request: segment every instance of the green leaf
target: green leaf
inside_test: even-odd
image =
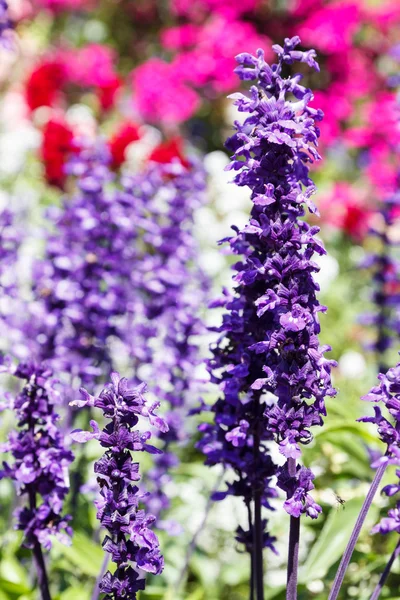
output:
[[[58,542],[54,542],[54,547],[62,557],[67,559],[78,568],[79,573],[88,576],[97,577],[100,571],[102,563],[104,557],[104,553],[100,544],[95,544],[89,537],[82,533],[75,532],[71,546],[66,546]]]
[[[0,563],[0,576],[10,582],[24,586],[29,590],[28,577],[26,572],[21,565],[12,555],[3,557]]]
[[[79,597],[79,600],[90,600],[90,593],[89,591],[85,591],[82,586],[78,587],[72,587],[65,591],[59,596],[60,600],[77,600]]]
[[[335,509],[331,510],[322,529],[307,558],[305,563],[301,569],[299,575],[299,581],[302,583],[308,583],[314,580],[323,578],[326,574],[331,566],[339,560],[345,548],[348,541],[364,500],[363,496],[358,498],[354,498],[346,502],[345,509]]]
[[[363,440],[368,443],[378,443],[378,437],[373,435],[366,429],[365,425],[355,423],[351,422],[347,423],[343,423],[343,421],[341,421],[336,424],[332,424],[328,426],[324,426],[320,431],[314,433],[314,439],[319,438],[320,439],[329,436],[330,434],[339,432],[340,434],[347,433],[353,434],[359,437]]]
[[[7,592],[11,597],[15,596],[18,598],[25,594],[30,594],[31,590],[27,586],[20,584],[15,583],[2,578],[0,578],[0,590],[3,592]]]

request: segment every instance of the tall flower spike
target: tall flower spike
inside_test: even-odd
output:
[[[380,247],[378,252],[367,257],[363,266],[373,269],[373,279],[375,286],[372,299],[376,308],[376,313],[363,316],[363,322],[374,325],[376,329],[376,338],[371,347],[377,358],[379,372],[386,371],[385,356],[387,351],[400,336],[400,265],[395,251],[399,244],[392,234],[400,205],[400,176],[399,174],[398,190],[382,202],[379,213],[381,218],[379,226],[374,227],[371,232],[379,241]]]
[[[132,327],[128,327],[126,332],[140,375],[140,365],[144,363],[148,373],[148,382],[152,381],[151,389],[165,408],[165,417],[169,427],[168,434],[161,434],[164,452],[155,459],[155,466],[146,475],[146,485],[149,493],[147,500],[149,510],[157,517],[170,505],[164,490],[165,484],[170,478],[168,471],[179,463],[176,453],[171,451],[171,444],[187,440],[185,417],[195,402],[200,387],[195,372],[199,361],[199,337],[203,332],[203,326],[198,316],[200,307],[205,305],[205,295],[209,287],[209,282],[197,265],[198,248],[193,233],[193,219],[195,210],[204,202],[205,174],[200,164],[185,159],[185,166],[176,161],[165,165],[153,163],[139,175],[123,177],[124,189],[128,197],[133,197],[137,227],[144,232],[139,241],[138,255],[132,275],[132,285],[135,295],[132,305]],[[171,523],[161,522],[167,528]]]
[[[142,499],[137,483],[140,479],[138,463],[133,462],[131,452],[148,452],[155,454],[161,452],[147,443],[151,436],[150,432],[140,432],[136,427],[141,416],[147,419],[151,425],[165,432],[168,428],[164,421],[155,414],[159,404],[148,406],[144,397],[145,384],[129,389],[127,380],[112,372],[112,382],[96,397],[91,396],[85,389],[81,390],[83,400],[70,403],[76,406],[89,406],[101,409],[108,422],[101,432],[96,421],[91,421],[93,433],[76,430],[71,435],[76,442],[85,442],[91,439],[97,439],[105,450],[104,455],[95,463],[94,468],[100,488],[101,499],[96,502],[97,516],[101,524],[108,532],[103,542],[103,547],[117,567],[113,575],[108,571],[102,579],[99,586],[100,592],[105,593],[105,600],[135,600],[137,592],[145,588],[145,582],[138,569],[155,574],[161,573],[163,569],[163,559],[160,553],[158,538],[150,529],[155,518],[139,509],[139,504]]]
[[[248,97],[240,93],[231,95],[239,112],[245,114],[244,120],[235,122],[236,133],[225,144],[234,156],[229,168],[237,172],[233,180],[236,185],[250,187],[253,205],[250,221],[241,231],[234,226],[235,235],[227,240],[233,253],[243,256],[234,266],[236,286],[232,297],[227,293],[220,303],[226,310],[220,330],[221,336],[214,348],[209,367],[213,381],[219,383],[222,395],[212,408],[215,424],[202,426],[203,439],[200,443],[209,464],[223,463],[236,471],[239,480],[229,486],[226,493],[242,496],[247,504],[254,499],[254,531],[261,525],[260,504],[269,507],[268,498],[276,494],[271,485],[271,475],[278,474],[278,484],[287,494],[285,509],[295,520],[303,513],[315,519],[321,510],[311,497],[313,475],[310,470],[295,464],[301,454],[300,445],[312,441],[311,426],[322,425],[325,409],[324,398],[335,394],[329,373],[334,362],[323,357],[329,347],[319,345],[318,335],[320,331],[318,313],[326,309],[318,303],[316,293],[319,288],[312,275],[319,269],[312,259],[314,253],[325,254],[324,245],[316,238],[319,228],[302,221],[306,205],[311,213],[318,212],[310,199],[316,188],[308,176],[308,164],[320,158],[316,148],[319,132],[316,122],[322,119],[322,112],[308,106],[314,95],[300,84],[301,74],[283,78],[284,65],[299,61],[318,69],[314,51],[302,52],[294,49],[301,42],[297,37],[285,40],[284,47],[274,46],[279,62],[271,66],[265,63],[263,51],[258,49],[257,55],[239,54],[237,72],[242,80],[255,81]],[[276,468],[268,455],[267,443],[274,439],[287,462],[284,467]],[[256,566],[258,581],[262,576],[262,563]],[[293,584],[288,582],[288,597],[293,597]],[[264,542],[255,536],[253,549]],[[262,598],[262,580],[258,590],[258,598]]]
[[[13,372],[16,377],[27,382],[20,393],[15,399],[9,397],[4,408],[15,409],[18,420],[18,431],[10,433],[8,440],[1,448],[2,452],[8,452],[13,458],[13,463],[3,462],[3,468],[0,472],[0,479],[8,477],[14,481],[19,495],[27,497],[27,504],[16,511],[17,524],[16,528],[24,532],[24,545],[33,550],[38,570],[39,581],[43,599],[48,600],[48,586],[42,552],[42,547],[50,550],[53,536],[67,545],[72,531],[68,524],[70,517],[62,515],[63,502],[69,489],[68,468],[73,459],[72,453],[65,448],[57,423],[59,418],[55,411],[55,406],[60,399],[49,370],[30,364],[20,364]]]
[[[110,155],[102,146],[83,148],[80,153],[73,157],[67,166],[69,173],[76,177],[77,192],[71,197],[66,198],[61,211],[51,215],[56,230],[47,235],[45,259],[35,264],[34,277],[34,292],[43,313],[37,338],[40,342],[39,356],[51,362],[57,372],[77,376],[86,384],[93,383],[98,374],[112,371],[112,361],[108,340],[113,336],[119,337],[117,320],[126,314],[131,285],[132,258],[135,253],[133,242],[137,232],[132,226],[131,211],[117,192],[107,190],[107,185],[113,176],[109,168]]]

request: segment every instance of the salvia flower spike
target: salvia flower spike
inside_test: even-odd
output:
[[[140,479],[139,464],[132,459],[132,452],[148,452],[154,454],[161,452],[148,443],[151,433],[138,431],[139,418],[145,418],[150,425],[166,432],[168,427],[163,419],[155,414],[159,404],[148,405],[144,396],[145,384],[129,389],[127,380],[112,372],[110,384],[104,388],[98,397],[91,396],[85,389],[81,389],[82,399],[72,402],[73,406],[88,406],[100,409],[108,423],[101,431],[96,421],[91,420],[92,432],[76,430],[71,433],[72,438],[79,442],[86,442],[91,439],[97,439],[106,452],[95,464],[94,468],[100,488],[101,499],[96,502],[97,516],[101,524],[108,532],[102,544],[105,552],[109,553],[112,561],[116,566],[114,573],[107,571],[99,584],[99,591],[105,594],[105,600],[136,600],[138,591],[145,589],[145,580],[141,571],[157,574],[163,571],[163,558],[160,551],[158,538],[151,528],[155,518],[139,508],[139,504],[142,498],[137,483]]]
[[[263,531],[267,523],[260,518],[261,505],[270,509],[269,499],[277,494],[270,479],[277,474],[279,487],[286,492],[285,510],[296,520],[303,513],[315,519],[322,510],[311,497],[313,474],[309,469],[296,464],[301,455],[301,445],[312,441],[311,426],[320,425],[325,414],[325,397],[334,395],[330,374],[334,362],[323,357],[330,348],[319,344],[319,313],[326,309],[319,304],[316,294],[319,288],[313,276],[319,269],[313,259],[314,254],[326,254],[322,243],[316,236],[320,229],[304,221],[305,207],[314,214],[317,210],[311,199],[315,187],[308,174],[308,164],[320,158],[316,148],[319,135],[317,124],[323,117],[322,111],[308,106],[314,95],[300,84],[301,74],[283,78],[283,67],[299,60],[318,70],[314,51],[296,51],[300,38],[285,39],[284,46],[273,46],[279,62],[271,66],[265,62],[262,49],[255,56],[245,53],[237,55],[238,66],[236,71],[242,80],[253,81],[249,97],[239,93],[231,95],[238,110],[245,118],[235,122],[236,133],[225,144],[233,155],[229,168],[236,172],[233,182],[251,189],[252,208],[250,222],[241,230],[234,226],[234,236],[226,239],[233,253],[242,257],[234,266],[236,287],[233,294],[226,292],[217,305],[226,307],[219,340],[213,348],[209,368],[213,382],[219,383],[222,394],[212,408],[214,423],[201,426],[203,438],[199,445],[206,455],[208,465],[222,463],[235,471],[238,477],[219,498],[229,494],[242,497],[247,505],[253,500],[253,524],[240,536],[254,556],[258,599],[262,598],[262,564],[259,547],[272,545],[272,539]],[[287,463],[281,468],[274,465],[268,453],[268,443],[274,439]],[[296,578],[289,574],[288,598],[296,598]],[[291,563],[297,571],[295,555],[298,542],[291,535]]]
[[[16,511],[17,522],[16,528],[24,532],[24,546],[32,548],[38,572],[39,584],[43,600],[49,600],[50,596],[42,548],[47,550],[51,548],[53,537],[64,543],[69,544],[72,531],[69,525],[70,517],[62,515],[64,500],[69,490],[68,468],[73,459],[71,451],[67,449],[57,423],[59,418],[54,408],[59,401],[59,393],[56,386],[56,381],[51,378],[51,370],[33,364],[21,363],[14,369],[9,369],[16,377],[26,382],[20,394],[15,398],[9,396],[2,408],[11,408],[16,412],[18,423],[18,430],[10,433],[8,440],[2,447],[2,452],[8,452],[13,458],[12,462],[3,462],[3,468],[0,472],[0,478],[8,477],[14,481],[19,495],[27,497],[27,504]]]

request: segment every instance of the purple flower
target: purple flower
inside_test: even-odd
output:
[[[311,427],[322,424],[325,413],[325,397],[334,395],[330,374],[334,361],[326,359],[323,354],[331,348],[319,344],[319,313],[326,310],[317,300],[318,285],[313,278],[318,269],[312,255],[326,253],[318,237],[319,228],[304,221],[305,207],[315,214],[316,209],[310,198],[316,189],[308,174],[308,164],[320,158],[316,149],[319,133],[317,122],[322,119],[322,112],[310,107],[312,92],[300,84],[301,75],[283,78],[284,65],[300,61],[318,69],[314,51],[302,52],[294,49],[300,41],[298,37],[285,40],[284,47],[274,46],[279,62],[271,66],[265,63],[262,49],[254,56],[244,53],[236,57],[239,64],[236,70],[242,80],[253,81],[249,97],[240,93],[232,95],[239,112],[244,113],[244,119],[235,123],[236,133],[225,143],[233,156],[229,168],[235,172],[234,184],[249,187],[253,204],[249,223],[241,230],[233,226],[234,236],[228,239],[232,252],[240,257],[233,268],[235,285],[233,297],[226,295],[223,322],[219,328],[220,338],[212,348],[213,358],[208,362],[212,381],[219,384],[220,396],[212,408],[214,423],[201,425],[202,439],[198,445],[206,455],[206,463],[212,465],[220,463],[233,469],[238,477],[219,498],[229,494],[241,496],[249,507],[253,497],[255,508],[260,492],[262,505],[269,507],[269,498],[276,496],[272,481],[274,475],[278,475],[278,486],[287,493],[286,511],[296,518],[303,512],[314,519],[321,510],[308,493],[313,489],[311,471],[299,466],[288,470],[288,463],[293,466],[301,454],[301,445],[312,441]],[[268,453],[268,445],[273,439],[288,461],[282,469],[274,465]]]
[[[58,373],[66,373],[86,383],[91,383],[102,373],[110,373],[113,367],[109,340],[114,337],[121,338],[121,330],[132,294],[131,275],[136,254],[135,243],[137,232],[133,225],[132,210],[121,192],[106,189],[113,176],[108,165],[110,157],[107,151],[100,145],[85,148],[71,160],[67,167],[70,174],[75,176],[77,189],[74,195],[65,198],[61,211],[53,209],[49,215],[56,230],[47,235],[45,258],[35,264],[33,276],[35,298],[42,308],[36,334],[40,346],[37,352],[40,358],[48,360]]]
[[[27,505],[17,510],[17,529],[24,531],[24,545],[32,549],[38,543],[46,549],[50,549],[54,537],[67,544],[72,531],[68,524],[70,517],[62,515],[63,503],[69,488],[68,468],[73,459],[73,454],[66,448],[58,426],[58,416],[54,409],[59,400],[59,393],[48,369],[29,363],[21,363],[13,371],[14,376],[27,382],[16,398],[7,397],[7,407],[15,411],[18,419],[18,430],[10,433],[7,441],[1,451],[10,453],[13,458],[13,463],[3,462],[3,468],[0,472],[0,478],[8,477],[14,481],[19,495],[27,497]]]
[[[155,518],[139,508],[139,503],[143,498],[136,483],[140,480],[139,464],[133,461],[131,452],[148,452],[156,454],[161,452],[147,443],[151,436],[150,432],[140,432],[137,426],[140,418],[145,418],[153,425],[165,432],[169,429],[167,424],[155,414],[156,405],[148,405],[144,396],[145,388],[143,384],[134,388],[130,388],[126,379],[121,379],[117,373],[111,373],[112,382],[104,388],[98,397],[91,396],[85,389],[81,390],[83,400],[71,403],[80,406],[89,406],[100,409],[108,422],[101,431],[96,421],[91,421],[92,432],[76,430],[71,433],[72,438],[79,442],[85,442],[91,439],[97,439],[106,452],[95,464],[94,468],[99,486],[101,499],[96,502],[97,516],[101,524],[108,532],[103,542],[103,547],[117,566],[114,574],[107,572],[100,584],[100,591],[106,594],[105,600],[122,600],[128,598],[135,600],[137,592],[144,589],[145,583],[137,568],[155,574],[161,573],[163,569],[163,559],[160,553],[158,539],[151,529]]]
[[[189,409],[195,405],[201,390],[196,374],[196,368],[200,361],[199,340],[204,328],[198,314],[204,304],[209,282],[197,265],[198,248],[193,233],[193,219],[195,211],[205,202],[205,171],[197,161],[189,161],[186,167],[176,164],[151,164],[143,172],[133,176],[124,176],[122,181],[126,198],[132,198],[138,228],[143,231],[139,244],[135,267],[132,273],[132,284],[134,295],[131,311],[131,325],[126,330],[127,343],[137,365],[146,364],[151,390],[166,409],[165,417],[169,427],[168,434],[161,433],[165,453],[155,458],[155,467],[146,474],[147,504],[150,511],[157,516],[170,505],[163,489],[170,478],[167,471],[179,463],[170,445],[187,441],[185,422]]]
[[[377,428],[378,435],[386,447],[385,455],[379,455],[371,465],[375,468],[388,464],[400,467],[400,362],[394,367],[388,370],[386,374],[378,374],[379,384],[371,389],[362,399],[374,404],[374,416],[363,417],[358,421],[373,423]],[[384,519],[372,529],[373,533],[387,533],[394,530],[400,532],[399,525],[400,498],[395,509],[389,511],[389,517]],[[397,495],[400,491],[400,469],[396,469],[397,483],[387,485],[382,489],[382,493],[389,497]]]
[[[379,249],[375,254],[370,254],[363,263],[364,267],[372,270],[372,278],[374,285],[372,300],[375,306],[375,312],[363,316],[362,321],[366,324],[375,326],[376,336],[374,342],[368,347],[377,354],[380,371],[386,371],[385,358],[386,352],[400,336],[400,315],[399,311],[400,295],[400,265],[397,255],[398,242],[394,241],[391,231],[396,221],[397,212],[400,205],[400,190],[381,202],[380,213],[382,220],[380,227],[374,228],[369,232],[379,240]],[[398,183],[400,189],[400,175]]]

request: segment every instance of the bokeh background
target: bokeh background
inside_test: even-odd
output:
[[[11,208],[26,231],[18,266],[22,280],[28,278],[29,262],[43,251],[38,234],[49,206],[58,205],[69,188],[63,170],[74,136],[102,137],[109,145],[116,166],[133,171],[156,150],[163,157],[173,155],[184,161],[187,152],[195,152],[204,162],[208,176],[208,201],[195,214],[196,234],[202,249],[197,260],[213,281],[213,294],[230,283],[229,261],[215,242],[229,234],[231,224],[243,225],[251,208],[247,193],[230,185],[224,142],[237,116],[227,95],[238,89],[234,57],[236,53],[264,48],[267,59],[272,58],[271,45],[295,34],[301,37],[304,48],[316,48],[322,71],[310,75],[305,65],[306,82],[315,92],[314,106],[324,110],[320,147],[323,160],[313,167],[322,236],[329,254],[321,260],[320,280],[322,300],[329,310],[322,318],[322,341],[332,346],[332,357],[339,361],[333,377],[339,396],[329,401],[327,421],[303,455],[316,473],[316,499],[325,510],[317,522],[303,521],[299,599],[324,599],[372,476],[371,453],[381,448],[374,432],[355,420],[368,410],[359,398],[374,384],[379,361],[371,350],[376,333],[363,316],[371,310],[372,274],[361,264],[378,242],[369,230],[382,228],[381,205],[395,191],[400,163],[396,79],[400,69],[400,3],[396,0],[59,0],[8,0],[16,31],[7,48],[0,49],[0,205]],[[181,462],[166,487],[173,503],[167,517],[178,524],[177,535],[159,532],[167,566],[162,576],[150,581],[140,600],[240,600],[248,598],[248,557],[237,550],[233,532],[244,513],[239,502],[209,503],[209,494],[220,484],[221,471],[204,467],[202,456],[195,450],[196,418],[192,419],[192,444],[180,450]],[[53,600],[88,600],[103,559],[91,493],[81,494],[74,510],[74,540],[69,548],[56,543],[52,551],[51,578],[61,592]],[[0,481],[0,600],[36,600],[28,551],[20,548],[21,535],[12,529],[13,490],[7,481]],[[388,508],[388,499],[377,497],[349,568],[341,598],[367,599],[396,541],[394,536],[369,536],[369,529]],[[266,554],[266,600],[284,599],[288,517],[278,499],[270,523],[280,554]],[[395,564],[382,598],[399,599],[400,564]],[[3,441],[12,423],[4,416],[0,422],[0,437]],[[384,358],[388,366],[396,361],[396,343]],[[4,350],[17,343],[3,332],[1,345]],[[400,227],[394,222],[390,234],[395,243],[400,237]],[[98,458],[98,448],[89,446],[88,460]],[[205,395],[211,399],[216,392],[209,386]],[[204,306],[203,317],[209,323],[211,318]]]

